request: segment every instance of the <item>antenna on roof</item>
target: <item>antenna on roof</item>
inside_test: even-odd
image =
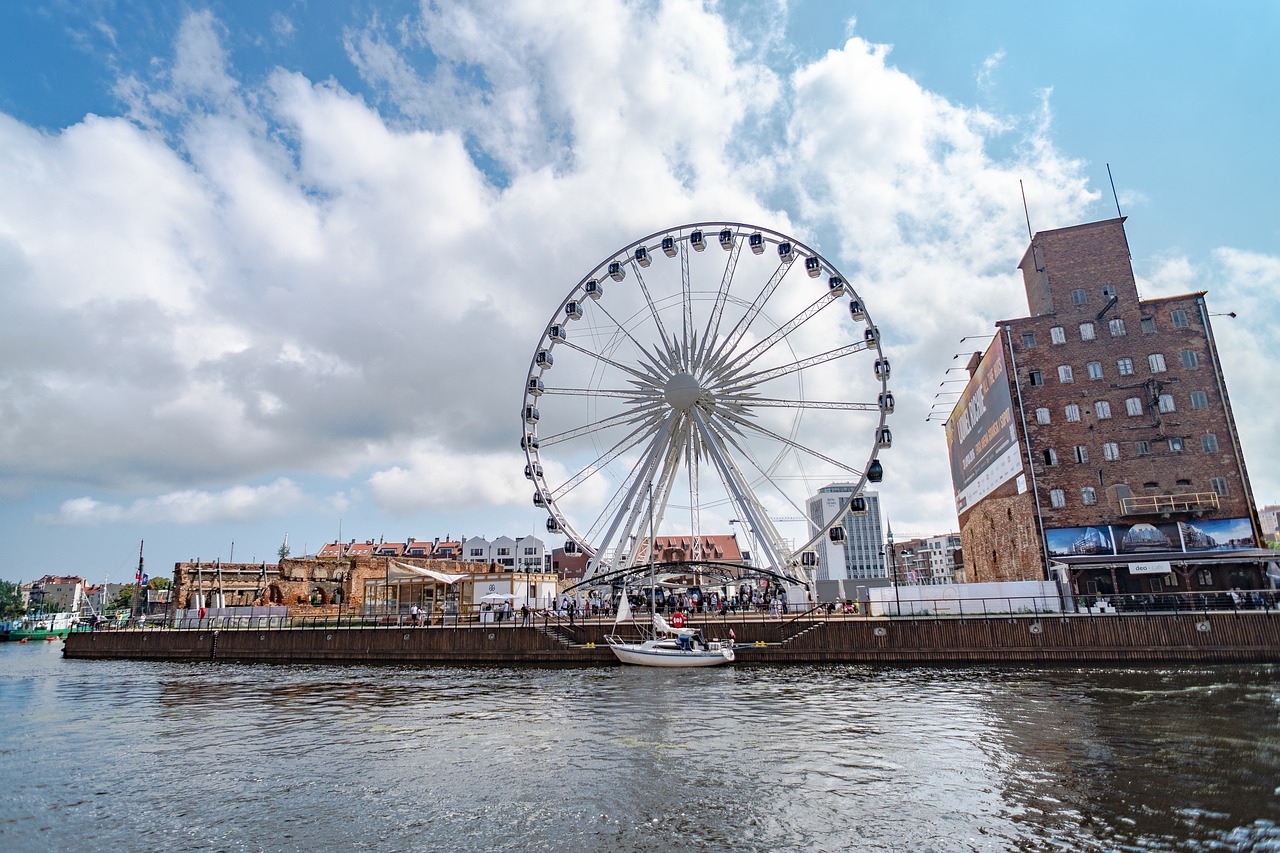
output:
[[[1019,180],[1020,189],[1028,231],[1029,239],[1033,241],[1034,237],[1029,217],[1025,193],[1025,188],[1022,180]]]
[[[1110,183],[1113,193],[1113,198],[1115,202],[1118,217],[1123,218],[1115,187],[1114,180],[1108,163],[1106,166]]]

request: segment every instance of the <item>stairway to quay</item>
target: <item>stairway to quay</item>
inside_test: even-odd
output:
[[[871,617],[814,611],[780,618],[754,614],[692,617],[689,624],[702,628],[707,638],[734,638],[738,665],[821,664],[942,665],[1009,664],[1258,663],[1280,663],[1280,610],[1240,610],[1169,613],[1075,613],[918,617]],[[568,620],[542,614],[524,626],[520,622],[417,625],[393,616],[261,620],[257,623],[213,624],[208,619],[188,624],[74,632],[65,640],[64,657],[81,659],[209,660],[282,663],[397,663],[471,665],[599,666],[619,664],[604,640],[614,627],[609,619]]]

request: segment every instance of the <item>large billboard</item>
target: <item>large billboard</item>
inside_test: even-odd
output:
[[[1049,528],[1045,530],[1046,547],[1051,557],[1134,555],[1155,554],[1162,555],[1212,551],[1227,551],[1257,548],[1257,542],[1253,535],[1251,522],[1246,518],[1199,520],[1192,522],[1163,521],[1093,527]]]
[[[981,359],[976,371],[946,423],[946,432],[958,515],[963,515],[973,504],[1024,471],[1022,448],[1017,439],[1013,406],[1007,374],[1005,355],[1001,339],[998,335]]]

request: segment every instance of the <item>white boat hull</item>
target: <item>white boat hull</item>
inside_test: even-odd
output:
[[[686,650],[672,647],[670,643],[652,640],[640,643],[626,643],[609,640],[609,646],[621,662],[627,664],[663,667],[703,667],[721,665],[732,662],[735,658],[734,652],[730,647]]]

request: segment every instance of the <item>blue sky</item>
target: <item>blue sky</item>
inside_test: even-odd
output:
[[[616,247],[658,229],[700,219],[739,219],[799,235],[860,277],[895,362],[895,447],[886,455],[882,505],[897,534],[935,534],[956,527],[942,430],[923,421],[962,337],[1027,310],[1015,267],[1028,239],[1017,182],[1022,180],[1034,229],[1056,228],[1115,215],[1105,164],[1111,164],[1144,297],[1207,289],[1212,310],[1239,313],[1216,327],[1257,500],[1280,502],[1280,465],[1269,451],[1280,420],[1271,386],[1280,267],[1275,93],[1280,5],[1248,4],[1215,11],[1194,3],[558,3],[262,2],[190,4],[12,0],[0,6],[0,305],[7,320],[0,355],[0,577],[24,581],[50,572],[125,579],[143,539],[153,574],[182,559],[272,560],[286,533],[296,554],[330,539],[521,535],[542,530],[542,516],[530,505],[513,413],[536,335],[571,283]]]

